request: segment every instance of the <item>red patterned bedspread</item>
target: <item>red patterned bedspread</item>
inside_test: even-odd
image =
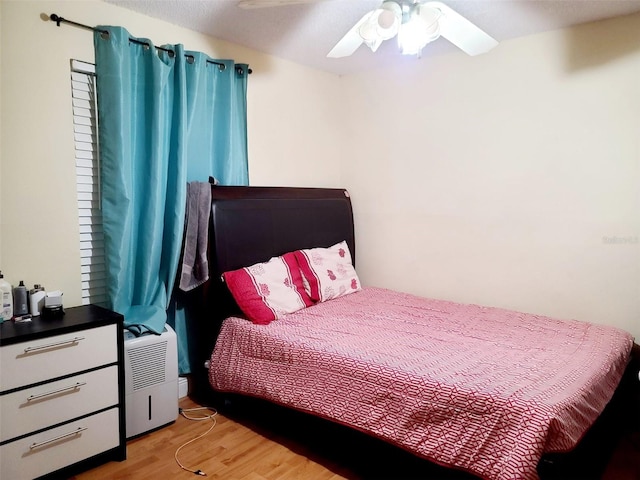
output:
[[[262,327],[240,318],[226,318],[211,358],[210,381],[214,389],[256,396],[346,424],[379,437],[438,463],[460,468],[489,479],[537,479],[536,466],[543,453],[573,448],[609,401],[627,363],[633,339],[628,333],[614,328],[575,321],[565,321],[504,310],[422,298],[378,288],[367,288],[363,291],[307,308]]]

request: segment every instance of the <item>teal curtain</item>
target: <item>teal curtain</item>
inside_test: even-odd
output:
[[[156,49],[149,40],[134,38],[123,27],[101,27],[94,37],[98,98],[99,144],[101,172],[101,195],[106,257],[108,296],[111,308],[123,314],[127,328],[160,333],[164,328],[178,268],[183,238],[187,181],[205,181],[212,175],[222,184],[248,185],[246,121],[246,92],[248,67],[229,60],[213,60],[200,52],[185,52],[182,45],[163,46],[166,51]],[[189,372],[188,349],[188,320],[181,305],[171,307],[170,322],[178,334],[181,373]]]

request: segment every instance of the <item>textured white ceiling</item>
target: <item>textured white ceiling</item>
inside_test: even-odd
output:
[[[400,55],[394,38],[386,42],[374,54],[363,44],[352,57],[337,59],[325,58],[327,54],[338,41],[365,13],[381,4],[382,0],[325,0],[313,3],[245,10],[237,6],[238,0],[103,0],[116,5],[224,40],[302,64],[337,74],[347,74],[383,66],[387,68],[397,63],[422,60]],[[447,4],[491,35],[498,41],[640,11],[640,0],[444,0]],[[456,47],[443,39],[439,39],[423,50],[423,59],[434,54],[455,51]],[[145,32],[130,32],[135,35],[145,36]]]

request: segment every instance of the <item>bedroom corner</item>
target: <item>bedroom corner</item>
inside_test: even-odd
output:
[[[417,61],[403,68],[343,76],[346,128],[351,140],[346,145],[342,180],[353,196],[359,251],[359,269],[366,284],[397,288],[422,295],[484,305],[494,305],[563,318],[574,318],[620,327],[640,338],[640,93],[640,14],[631,15],[505,41],[485,56],[471,57],[456,53]],[[577,48],[575,41],[608,38],[609,48],[600,39],[596,54],[588,54],[589,44]]]

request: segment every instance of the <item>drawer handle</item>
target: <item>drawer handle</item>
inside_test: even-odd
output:
[[[40,350],[48,349],[51,348],[61,346],[68,344],[76,344],[80,341],[86,337],[75,337],[72,339],[58,342],[47,344],[42,345],[34,347],[28,347],[23,350],[25,354]]]
[[[86,385],[86,382],[77,382],[73,385],[61,388],[56,390],[27,397],[27,402],[64,392],[64,391],[77,389],[82,386]]]
[[[69,437],[79,434],[83,431],[87,430],[88,427],[78,427],[76,430],[50,439],[30,445],[30,450],[32,450],[63,439]]]

